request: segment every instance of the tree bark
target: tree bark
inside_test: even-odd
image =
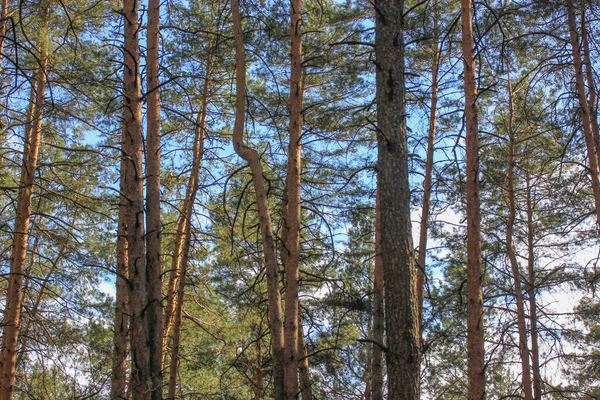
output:
[[[529,354],[523,293],[521,285],[521,280],[517,257],[513,244],[513,237],[516,214],[515,195],[515,185],[514,172],[516,144],[517,140],[513,127],[513,122],[515,109],[510,74],[510,65],[508,65],[509,118],[508,124],[509,146],[508,151],[505,189],[506,191],[506,198],[509,213],[506,228],[506,249],[512,271],[517,310],[517,322],[519,337],[519,349],[521,361],[523,391],[525,400],[533,400],[531,376],[529,358]]]
[[[24,271],[31,214],[31,205],[34,187],[35,174],[37,167],[39,147],[41,142],[43,110],[45,102],[45,92],[47,80],[46,69],[48,58],[48,29],[49,7],[46,3],[42,2],[41,16],[42,20],[38,45],[40,50],[39,59],[40,64],[37,69],[35,84],[32,88],[32,98],[36,102],[29,107],[31,120],[27,122],[19,188],[17,199],[17,208],[15,218],[9,277],[3,323],[2,347],[0,351],[0,400],[12,400],[14,395],[16,376],[16,367],[17,349],[21,324]]]
[[[128,162],[121,158],[120,185],[119,209],[117,239],[116,248],[116,290],[113,345],[112,362],[111,389],[111,399],[127,400],[127,360],[128,350],[127,346],[129,326],[129,289],[128,256],[126,234],[128,230],[126,216],[127,200],[123,195],[126,171]]]
[[[440,58],[439,39],[439,31],[437,15],[437,0],[434,4],[434,27],[432,48],[433,52],[432,69],[432,90],[430,110],[427,151],[427,155],[425,167],[425,175],[423,185],[423,197],[421,219],[420,223],[419,244],[417,267],[417,290],[419,309],[419,324],[422,337],[423,325],[423,308],[426,271],[427,240],[428,234],[432,186],[433,164],[433,159],[435,147],[435,141],[437,126],[438,81],[438,75]]]
[[[469,375],[469,400],[483,400],[485,396],[484,324],[482,287],[480,215],[479,182],[479,155],[477,109],[477,88],[475,74],[476,61],[475,63],[472,13],[473,0],[461,0],[462,32],[462,47],[464,62],[465,116],[466,132],[466,203],[467,225],[467,295],[468,299],[467,310],[468,327],[467,340]]]
[[[593,71],[591,61],[591,56],[585,14],[585,10],[583,10],[581,20],[583,55],[583,63],[586,68],[586,79],[589,93],[588,100],[590,116],[596,149],[597,154],[600,154],[600,138],[597,114],[597,110],[598,104],[596,87],[593,75]]]
[[[286,216],[284,221],[287,229],[287,236],[286,245],[287,257],[285,265],[286,287],[285,296],[284,357],[284,383],[285,397],[289,400],[296,400],[299,391],[298,380],[298,326],[299,304],[298,296],[299,288],[299,262],[300,240],[301,206],[300,202],[301,162],[301,148],[302,112],[303,97],[304,93],[302,67],[302,39],[301,0],[291,0],[290,17],[291,50],[290,105],[289,142],[286,187],[287,195]]]
[[[373,313],[372,336],[373,340],[377,343],[384,344],[384,275],[382,259],[381,242],[381,216],[379,187],[376,196],[375,240],[374,282],[373,303]],[[371,379],[372,395],[372,400],[383,400],[383,386],[384,382],[383,375],[383,364],[384,360],[382,348],[376,344],[372,344],[372,375]]]
[[[384,275],[385,305],[385,315],[387,338],[386,358],[388,378],[388,397],[392,400],[415,400],[419,393],[420,361],[418,303],[416,283],[416,273],[411,234],[410,207],[410,194],[408,178],[408,157],[406,128],[404,58],[404,0],[376,0],[375,5],[377,16],[375,26],[376,92],[378,138],[378,177],[381,219],[381,251]]]
[[[279,289],[278,268],[270,213],[262,167],[258,154],[255,150],[244,143],[244,138],[246,75],[244,48],[241,19],[239,8],[239,0],[232,0],[232,9],[236,50],[235,54],[236,60],[236,112],[233,136],[233,143],[236,153],[248,163],[251,170],[259,217],[259,223],[261,232],[267,279],[269,306],[269,321],[271,336],[271,349],[273,361],[274,397],[279,400],[284,398],[284,379],[283,370],[284,362],[283,358],[284,346],[281,301],[281,297]]]
[[[192,228],[191,221],[195,201],[199,185],[199,179],[200,169],[204,153],[204,143],[209,95],[210,82],[212,71],[212,57],[209,55],[203,89],[203,101],[197,120],[193,152],[193,162],[183,206],[183,213],[180,218],[175,251],[173,255],[173,267],[171,281],[177,280],[177,292],[171,304],[173,320],[172,350],[169,373],[168,394],[168,399],[175,398],[180,342],[182,314],[185,289],[185,283],[191,245],[191,232]],[[168,335],[169,330],[168,323],[165,327],[165,336]],[[179,248],[181,253],[177,254]]]
[[[142,155],[143,140],[142,135],[142,115],[139,44],[138,35],[139,27],[138,12],[139,4],[137,0],[123,0],[124,24],[124,68],[123,89],[124,93],[123,138],[123,158],[128,164],[125,169],[123,194],[127,201],[125,213],[130,291],[131,365],[131,383],[130,392],[133,400],[150,399],[150,393],[155,390],[151,379],[149,337],[144,313],[148,298],[147,289],[145,232],[144,221],[144,197]]]
[[[527,288],[529,300],[529,312],[531,336],[531,352],[532,364],[533,386],[533,393],[535,400],[542,399],[543,382],[541,377],[540,364],[537,318],[536,291],[535,293],[536,283],[534,238],[535,234],[533,217],[534,209],[534,201],[531,196],[531,187],[528,175],[526,182],[527,198],[527,234],[528,256],[528,283]]]
[[[2,3],[0,11],[0,73],[3,69],[2,65],[3,57],[3,53],[5,42],[6,33],[7,29],[6,29],[8,13],[8,0],[2,0]]]
[[[302,400],[313,400],[312,386],[310,376],[309,363],[301,316],[300,310],[299,308],[298,317],[298,357],[300,389]]]
[[[575,11],[572,0],[567,0],[567,9],[569,30],[575,71],[576,84],[578,99],[580,106],[580,113],[583,125],[583,131],[587,149],[590,174],[596,209],[596,228],[600,231],[600,171],[599,167],[600,161],[598,155],[598,147],[594,135],[589,104],[587,100],[583,72],[583,65],[581,57],[581,51],[576,24]]]
[[[147,73],[147,132],[146,155],[146,222],[147,228],[146,237],[146,264],[147,304],[145,312],[148,338],[149,368],[151,390],[150,398],[154,400],[161,400],[163,383],[162,364],[163,311],[161,303],[162,297],[161,227],[160,218],[160,172],[161,168],[160,153],[161,146],[160,133],[160,100],[159,77],[159,41],[160,19],[160,0],[149,0],[148,9],[147,42],[148,46],[146,63]]]

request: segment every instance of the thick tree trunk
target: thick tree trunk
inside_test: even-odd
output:
[[[236,47],[236,114],[233,135],[233,143],[236,153],[248,163],[251,170],[259,217],[259,224],[261,230],[267,280],[269,304],[269,321],[271,336],[271,349],[273,361],[274,397],[278,399],[284,399],[284,378],[283,369],[284,362],[283,358],[284,348],[281,301],[281,297],[279,289],[278,268],[270,213],[262,167],[258,154],[255,150],[246,145],[244,139],[246,71],[241,19],[239,8],[239,0],[232,0],[232,9]]]
[[[176,242],[175,252],[173,256],[173,266],[171,281],[177,281],[177,291],[171,303],[171,313],[173,317],[166,320],[164,341],[166,342],[171,320],[173,333],[172,338],[172,349],[169,373],[168,398],[171,399],[175,397],[180,344],[181,326],[186,275],[191,245],[191,234],[192,228],[191,219],[199,184],[200,169],[204,152],[204,140],[205,136],[210,84],[212,69],[212,57],[209,56],[203,90],[203,101],[197,120],[193,152],[193,161],[183,206],[183,213],[180,217]]]
[[[411,234],[410,207],[410,194],[408,178],[408,157],[406,129],[404,57],[404,0],[376,0],[375,4],[377,17],[375,26],[376,94],[378,134],[378,178],[381,219],[381,252],[384,272],[385,314],[387,341],[386,359],[388,379],[389,400],[414,400],[418,397],[420,372],[420,336],[415,266]]]
[[[384,359],[382,346],[384,342],[384,276],[381,245],[381,227],[380,190],[378,186],[376,197],[375,239],[374,283],[372,336],[374,343],[372,345],[372,375],[371,379],[372,395],[372,400],[383,400],[383,386],[384,382],[383,375],[383,367]]]
[[[123,138],[123,158],[128,164],[124,171],[123,194],[127,201],[125,213],[127,246],[128,250],[130,293],[130,299],[131,379],[130,392],[133,400],[150,399],[150,393],[156,389],[152,387],[150,364],[150,352],[145,312],[148,297],[147,293],[146,256],[144,217],[144,197],[142,155],[143,140],[142,135],[142,115],[139,44],[138,35],[139,28],[138,11],[139,4],[137,0],[124,0],[124,68],[123,89],[124,93]]]
[[[162,363],[163,312],[161,303],[162,295],[161,232],[160,213],[160,172],[161,168],[160,157],[161,142],[160,137],[160,101],[159,78],[159,40],[160,18],[160,0],[149,0],[148,11],[147,44],[148,44],[146,65],[147,71],[147,132],[146,155],[146,222],[147,228],[146,237],[146,271],[147,295],[145,315],[148,338],[149,364],[149,376],[151,388],[150,398],[154,400],[162,400],[162,388],[163,384]]]
[[[35,84],[32,89],[36,94],[31,96],[35,102],[29,107],[28,116],[31,115],[31,122],[27,122],[19,188],[17,199],[17,207],[14,228],[10,268],[3,323],[2,347],[0,351],[0,400],[13,400],[16,377],[16,366],[17,348],[21,324],[24,271],[31,214],[31,205],[34,187],[34,180],[37,167],[39,149],[42,135],[41,131],[47,79],[46,72],[48,57],[48,29],[49,7],[43,2],[41,12],[43,20],[38,43],[40,50],[39,58],[40,64],[37,69]]]
[[[121,194],[119,197],[119,212],[116,251],[116,297],[114,321],[114,328],[112,362],[111,389],[111,399],[118,399],[127,400],[127,364],[128,346],[127,348],[129,325],[129,313],[128,256],[126,235],[127,229],[126,211],[127,207],[127,199]],[[121,160],[120,183],[120,193],[123,193],[124,187],[124,178],[128,162],[123,159]]]
[[[589,168],[596,209],[596,219],[597,229],[600,230],[600,171],[599,167],[600,161],[598,155],[598,147],[594,135],[590,109],[586,94],[582,60],[576,22],[575,11],[572,0],[567,0],[567,9],[569,30],[574,64],[578,99],[580,106],[580,113],[583,125],[583,131],[587,149],[589,164]]]
[[[427,155],[425,167],[425,175],[423,185],[423,198],[420,228],[417,267],[417,289],[419,309],[419,324],[422,336],[424,291],[426,278],[426,266],[427,244],[431,199],[433,167],[433,159],[435,147],[435,141],[437,126],[438,81],[438,75],[440,58],[439,41],[439,32],[437,16],[437,0],[434,4],[434,27],[432,48],[433,52],[432,69],[432,90],[430,110],[427,151]]]
[[[299,302],[298,298],[299,286],[299,262],[300,240],[301,206],[300,202],[301,162],[301,149],[302,109],[304,90],[302,68],[302,41],[301,0],[291,0],[290,18],[291,52],[290,107],[288,162],[286,183],[287,199],[285,223],[287,229],[285,274],[286,278],[285,304],[284,349],[284,383],[285,397],[289,400],[295,400],[299,391],[298,380],[298,328]]]
[[[309,362],[306,345],[301,317],[300,309],[299,308],[298,317],[298,357],[300,389],[302,400],[313,400],[312,386],[310,377]]]
[[[527,195],[527,232],[528,254],[528,281],[527,290],[529,298],[529,311],[531,338],[531,353],[532,363],[533,385],[533,393],[535,400],[542,400],[542,395],[543,385],[540,368],[539,345],[538,337],[537,316],[536,293],[535,288],[536,283],[535,264],[534,237],[535,233],[533,220],[534,206],[533,200],[531,197],[531,189],[529,177],[527,177],[526,185]]]
[[[462,47],[464,62],[465,116],[466,132],[466,203],[467,225],[467,294],[468,300],[467,309],[468,329],[467,340],[469,375],[469,400],[483,400],[485,396],[484,326],[482,285],[480,215],[479,182],[479,156],[477,110],[477,88],[475,74],[475,64],[472,12],[473,0],[461,0],[462,30]]]
[[[513,277],[514,288],[517,310],[517,322],[519,337],[519,347],[521,362],[523,391],[525,400],[533,400],[532,385],[529,358],[529,353],[523,292],[521,285],[521,280],[517,257],[513,244],[513,237],[516,214],[514,172],[516,144],[517,141],[516,134],[513,129],[513,120],[515,111],[510,74],[510,66],[509,64],[508,80],[509,102],[509,118],[508,125],[509,145],[507,161],[506,180],[506,199],[509,213],[506,228],[506,247]]]

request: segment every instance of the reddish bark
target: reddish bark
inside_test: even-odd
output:
[[[278,268],[271,218],[262,168],[258,154],[255,150],[244,143],[244,136],[246,85],[246,71],[241,19],[239,8],[239,0],[232,0],[232,9],[236,50],[235,54],[236,60],[236,112],[233,136],[233,143],[236,153],[247,162],[251,170],[258,211],[267,279],[269,306],[269,323],[271,335],[271,350],[273,362],[274,395],[275,399],[284,399],[284,364],[283,355],[284,347],[282,318],[281,297],[279,289]]]
[[[0,400],[13,400],[16,377],[16,368],[17,348],[21,324],[24,272],[31,215],[31,205],[34,187],[35,174],[37,167],[39,147],[41,142],[43,110],[45,102],[45,92],[47,80],[46,69],[48,58],[48,44],[47,37],[49,10],[47,5],[40,10],[42,15],[42,27],[38,44],[40,49],[39,60],[35,81],[33,86],[30,106],[27,113],[31,120],[27,122],[19,188],[17,199],[17,207],[14,228],[10,268],[3,323],[2,346],[0,353]]]
[[[461,0],[462,32],[462,49],[464,61],[465,118],[466,130],[466,203],[467,225],[467,302],[468,325],[467,341],[469,372],[469,400],[483,400],[485,396],[484,324],[482,287],[480,213],[479,182],[479,155],[477,109],[477,89],[475,73],[476,66],[474,48],[472,10],[473,4],[472,0]]]

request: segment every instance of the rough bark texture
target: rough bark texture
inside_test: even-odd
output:
[[[372,376],[371,381],[372,393],[371,400],[383,400],[383,386],[384,382],[383,375],[383,366],[384,360],[382,347],[375,343],[384,344],[384,276],[381,246],[381,217],[379,188],[378,187],[376,198],[375,240],[374,284],[373,303],[373,313],[372,336],[374,343],[372,346]]]
[[[2,3],[0,13],[0,73],[3,69],[2,67],[3,55],[3,51],[5,42],[7,18],[8,14],[8,0],[2,0]]]
[[[579,42],[575,13],[575,9],[571,0],[567,0],[567,9],[569,30],[574,64],[578,99],[580,107],[580,111],[583,127],[583,131],[587,149],[589,168],[596,209],[596,217],[597,229],[600,229],[600,175],[598,149],[594,135],[590,109],[586,94],[583,66],[581,55],[581,48]]]
[[[475,61],[472,16],[472,0],[461,0],[462,32],[462,49],[464,61],[465,120],[466,128],[466,198],[467,230],[467,302],[468,326],[467,340],[469,375],[469,400],[483,400],[485,396],[484,326],[482,285],[480,215],[479,182],[479,156],[477,110],[477,89],[475,73]]]
[[[507,163],[505,189],[506,191],[506,200],[509,213],[506,226],[506,249],[512,272],[517,311],[517,322],[519,337],[519,347],[521,363],[523,391],[525,400],[532,400],[533,398],[527,334],[523,291],[521,285],[521,279],[516,252],[514,248],[513,241],[514,228],[516,215],[514,170],[516,145],[517,139],[513,127],[513,118],[515,112],[510,74],[510,66],[508,66],[509,70],[508,84],[509,98],[509,110],[508,127],[509,143]]]
[[[301,316],[300,310],[299,308],[298,317],[298,357],[300,389],[302,400],[313,400],[312,386],[310,376],[309,363]]]
[[[111,389],[111,399],[127,400],[127,367],[129,319],[129,303],[128,268],[128,256],[126,235],[127,229],[126,211],[127,201],[125,197],[121,194],[119,197],[119,208],[118,225],[116,249],[116,271],[117,275],[116,282],[116,296],[114,322],[114,328],[112,362]],[[120,184],[120,193],[123,193],[125,170],[128,164],[127,160],[121,159]]]
[[[38,155],[42,134],[42,121],[47,79],[46,74],[46,67],[48,59],[48,43],[46,39],[48,26],[49,7],[42,1],[41,8],[42,21],[38,45],[40,49],[39,60],[34,86],[32,88],[32,101],[27,114],[32,118],[26,125],[25,139],[15,221],[14,228],[9,277],[3,323],[2,346],[0,353],[0,400],[13,400],[16,377],[16,368],[17,348],[20,332],[23,295],[23,283],[31,214],[31,205],[34,187],[34,180],[37,167]]]
[[[138,12],[139,4],[137,0],[124,0],[124,68],[123,89],[124,93],[123,138],[123,157],[128,162],[124,177],[123,194],[127,200],[125,215],[127,231],[126,235],[128,252],[130,289],[131,381],[130,392],[133,400],[149,399],[152,387],[150,364],[150,353],[147,328],[144,312],[147,305],[146,258],[144,215],[144,198],[142,156],[143,139],[142,134],[142,111],[139,63],[139,48],[138,33],[139,29]]]
[[[418,397],[420,372],[419,368],[420,358],[418,308],[416,285],[416,274],[411,235],[410,208],[410,193],[408,181],[408,157],[406,131],[403,18],[404,2],[396,0],[376,0],[375,4],[377,17],[375,27],[376,93],[378,135],[378,177],[381,217],[381,252],[384,272],[385,314],[387,341],[386,359],[388,378],[388,398],[392,400],[407,399],[414,400]]]
[[[162,399],[162,388],[163,384],[162,363],[163,312],[161,303],[162,295],[161,233],[160,212],[160,171],[161,167],[160,156],[161,141],[160,136],[160,101],[159,78],[159,40],[160,18],[160,0],[149,0],[148,8],[147,51],[146,67],[147,71],[147,132],[146,155],[146,222],[147,228],[146,237],[146,261],[147,305],[145,313],[147,327],[149,354],[149,369],[151,385],[151,399],[156,400]]]
[[[600,154],[600,138],[597,114],[597,110],[598,104],[596,87],[593,75],[593,71],[591,61],[591,57],[587,27],[585,15],[585,10],[583,10],[581,20],[582,41],[583,53],[583,62],[586,68],[586,78],[589,95],[588,100],[592,128],[595,141],[597,154]]]
[[[534,200],[531,196],[531,187],[529,177],[527,177],[526,185],[527,195],[527,235],[528,257],[528,282],[527,289],[529,300],[529,313],[531,337],[531,354],[532,364],[533,386],[533,395],[536,400],[540,400],[542,397],[543,385],[540,368],[539,346],[537,320],[537,316],[536,293],[535,289],[536,285],[535,262],[535,253],[534,249],[535,235],[533,215],[534,211]]]
[[[285,397],[289,400],[295,400],[299,391],[298,380],[298,322],[299,302],[298,298],[299,286],[299,263],[301,208],[300,201],[302,108],[304,91],[302,73],[302,41],[301,0],[291,0],[290,18],[291,52],[290,103],[290,114],[288,160],[286,184],[287,200],[285,224],[287,229],[287,238],[286,243],[287,259],[285,265],[286,287],[285,296],[284,357],[284,383]]]
[[[429,123],[427,151],[427,155],[425,167],[425,175],[423,185],[423,197],[420,227],[417,266],[417,289],[419,309],[419,325],[422,333],[423,317],[423,307],[426,272],[426,266],[427,244],[430,210],[432,186],[433,164],[433,159],[435,147],[435,141],[437,126],[438,81],[438,76],[440,56],[439,43],[439,31],[437,17],[435,14],[436,10],[437,2],[434,2],[434,28],[432,48],[433,52],[432,69],[432,88]]]
[[[245,85],[246,71],[242,27],[239,6],[239,0],[232,0],[232,9],[236,50],[236,114],[233,135],[233,143],[236,153],[248,163],[251,170],[259,217],[259,223],[261,232],[267,279],[269,306],[269,321],[271,337],[271,350],[273,361],[274,397],[279,400],[284,398],[283,352],[284,348],[281,299],[279,288],[278,269],[271,219],[264,177],[258,153],[244,143],[245,101]]]
[[[175,398],[180,342],[182,314],[185,289],[185,282],[191,244],[191,218],[198,189],[200,169],[204,152],[204,140],[205,136],[211,72],[212,68],[212,57],[208,58],[207,67],[203,90],[203,101],[201,109],[198,115],[193,150],[193,162],[183,206],[183,213],[179,220],[178,233],[176,240],[176,248],[173,257],[174,262],[172,274],[176,273],[177,291],[172,303],[173,326],[171,362],[169,369],[168,399]],[[169,335],[168,323],[165,327],[165,335]],[[170,280],[175,280],[173,275]]]

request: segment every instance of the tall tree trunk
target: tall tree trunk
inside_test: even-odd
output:
[[[385,312],[387,343],[386,361],[387,365],[389,400],[414,400],[418,397],[420,372],[420,337],[415,265],[411,234],[410,207],[410,194],[408,178],[408,157],[406,127],[404,59],[404,0],[375,0],[377,15],[375,26],[376,94],[378,132],[378,177],[381,219],[381,252],[384,272]]]
[[[124,0],[124,68],[123,89],[124,93],[123,138],[123,157],[128,164],[125,170],[123,194],[127,201],[125,213],[127,246],[128,252],[130,292],[129,301],[130,308],[131,346],[131,383],[130,392],[133,400],[149,399],[151,391],[153,391],[150,367],[150,352],[145,312],[148,296],[147,291],[146,258],[144,216],[144,199],[142,155],[143,140],[142,135],[142,115],[139,44],[138,35],[139,27],[138,12],[139,4],[137,0]]]
[[[43,1],[40,9],[42,20],[38,45],[40,51],[35,83],[32,88],[35,93],[35,102],[29,108],[32,119],[26,126],[25,139],[15,219],[9,277],[3,323],[2,347],[0,351],[0,400],[13,400],[16,377],[16,365],[17,349],[21,323],[23,281],[28,238],[35,173],[37,168],[38,156],[42,133],[41,131],[47,79],[46,70],[48,59],[48,30],[49,6]]]
[[[468,300],[467,309],[468,329],[467,340],[469,375],[469,400],[483,400],[485,396],[484,324],[482,285],[480,215],[479,182],[479,155],[477,109],[477,88],[475,74],[476,65],[474,51],[474,46],[472,12],[473,0],[461,0],[462,32],[462,49],[464,61],[465,117],[466,131],[466,194],[467,234],[467,294]]]
[[[383,351],[382,347],[384,342],[384,276],[381,245],[381,220],[380,197],[380,190],[378,185],[376,197],[375,239],[374,285],[373,302],[373,313],[372,336],[374,342],[372,345],[372,376],[371,380],[372,394],[372,400],[383,400],[383,386],[384,382],[383,375]]]
[[[300,389],[302,400],[313,400],[312,386],[310,377],[309,362],[303,328],[300,309],[299,308],[298,317],[298,355],[299,375]]]
[[[525,400],[532,400],[533,398],[527,334],[523,292],[521,286],[521,279],[517,257],[513,244],[513,237],[516,214],[515,195],[515,185],[514,172],[516,144],[517,140],[513,122],[515,109],[510,74],[510,65],[508,65],[509,118],[508,126],[509,144],[507,161],[506,180],[506,198],[509,213],[506,228],[506,244],[507,254],[510,262],[513,279],[517,310],[517,322],[519,337],[519,347],[521,362],[523,391]]]
[[[203,89],[203,102],[197,119],[195,137],[193,148],[193,161],[183,206],[183,213],[179,220],[178,235],[176,243],[171,281],[177,280],[177,292],[173,299],[171,312],[173,322],[172,349],[169,373],[168,398],[171,399],[175,397],[180,343],[182,315],[185,290],[185,283],[191,245],[191,233],[192,229],[191,220],[195,201],[199,185],[199,179],[200,169],[204,153],[204,143],[209,96],[210,82],[212,71],[212,56],[209,55]],[[165,335],[169,335],[168,323],[165,327]],[[180,248],[182,253],[177,254]]]
[[[243,35],[239,7],[239,0],[232,0],[232,9],[234,29],[234,34],[236,45],[236,112],[233,136],[233,143],[236,153],[248,163],[251,170],[259,217],[259,222],[262,238],[268,289],[269,307],[269,321],[271,336],[271,349],[273,361],[274,397],[278,399],[284,399],[284,362],[283,358],[284,348],[281,301],[281,297],[279,289],[278,268],[270,213],[262,167],[258,154],[255,150],[244,143],[244,138],[246,75]]]
[[[304,90],[302,68],[302,39],[301,0],[291,0],[290,17],[291,52],[290,103],[290,114],[288,160],[286,185],[287,197],[286,216],[284,222],[287,229],[287,238],[286,242],[287,258],[285,265],[286,287],[285,296],[284,357],[284,383],[285,397],[289,400],[295,400],[299,391],[298,380],[298,324],[299,302],[298,298],[299,286],[299,263],[300,241],[301,207],[300,201],[301,163],[301,148],[302,110]]]
[[[2,0],[2,3],[0,11],[0,73],[3,69],[2,65],[3,57],[3,52],[5,43],[5,39],[7,30],[6,28],[8,15],[8,0]]]
[[[149,0],[148,9],[147,44],[148,44],[146,65],[147,71],[147,132],[146,155],[146,222],[147,228],[146,237],[146,264],[147,304],[145,312],[148,338],[149,368],[151,387],[150,399],[161,400],[163,383],[162,364],[163,312],[161,303],[162,297],[161,231],[160,214],[160,172],[161,168],[160,155],[161,144],[160,135],[160,100],[159,77],[159,41],[160,19],[160,0]]]
[[[596,87],[593,75],[593,71],[591,61],[591,56],[585,14],[585,10],[582,10],[581,24],[583,53],[583,63],[586,68],[586,79],[589,93],[588,100],[591,121],[596,147],[597,154],[600,154],[600,138],[597,114],[598,103]]]
[[[589,104],[587,100],[583,72],[583,66],[576,22],[575,11],[572,0],[567,0],[567,9],[569,30],[574,64],[577,92],[580,108],[580,113],[583,125],[583,130],[587,149],[589,164],[589,168],[596,209],[596,227],[600,231],[600,175],[598,149],[594,135]]]
[[[417,267],[417,289],[419,309],[419,324],[422,337],[424,291],[425,287],[427,244],[431,199],[433,167],[433,159],[435,147],[435,141],[437,126],[438,81],[438,75],[440,58],[439,39],[439,31],[437,13],[437,1],[434,2],[433,9],[434,27],[432,48],[433,52],[432,69],[432,90],[430,110],[427,151],[427,155],[425,167],[425,175],[423,185],[423,198],[421,219],[420,223],[419,244]]]
[[[527,196],[527,234],[528,256],[528,283],[527,288],[529,300],[529,312],[531,336],[531,352],[532,362],[533,384],[533,392],[535,400],[542,400],[542,395],[543,385],[541,377],[540,364],[538,335],[537,318],[536,291],[535,293],[536,284],[535,263],[534,239],[535,234],[533,217],[534,209],[534,201],[531,196],[531,188],[529,176],[527,176],[526,184]]]
[[[127,362],[128,348],[127,348],[129,325],[129,290],[128,255],[126,234],[128,230],[126,225],[127,221],[126,216],[127,200],[123,195],[126,171],[128,164],[127,160],[121,158],[120,185],[119,209],[117,239],[116,250],[116,301],[115,306],[112,363],[111,388],[111,399],[127,400]]]

